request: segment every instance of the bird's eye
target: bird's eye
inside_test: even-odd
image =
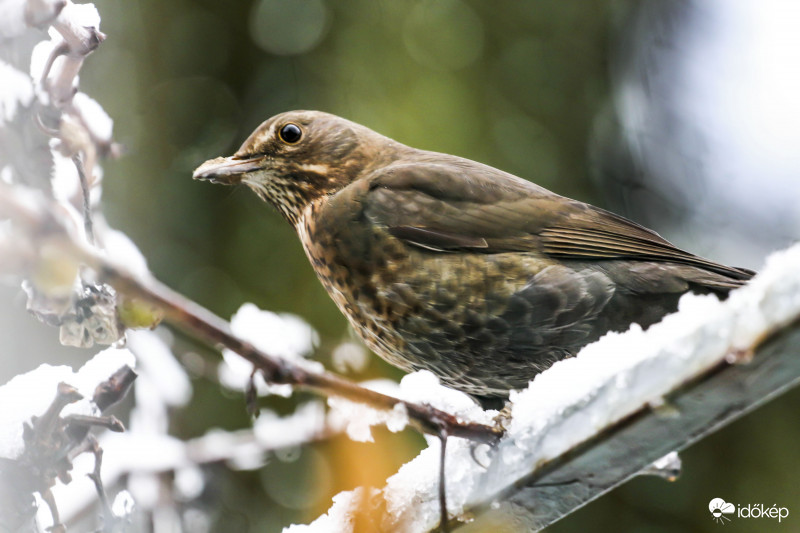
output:
[[[288,123],[282,127],[279,131],[279,136],[282,141],[288,144],[293,144],[298,143],[302,136],[302,131],[298,125],[292,123]]]

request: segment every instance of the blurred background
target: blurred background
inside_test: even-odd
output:
[[[411,146],[464,156],[522,176],[554,191],[616,211],[654,229],[679,246],[719,261],[759,269],[769,251],[787,246],[800,235],[800,32],[800,5],[788,0],[563,1],[395,0],[187,0],[124,2],[97,1],[107,41],[85,62],[80,88],[98,100],[114,120],[115,138],[127,148],[124,157],[105,163],[103,214],[137,243],[158,279],[226,318],[244,302],[301,316],[318,331],[322,363],[331,369],[330,348],[352,337],[343,318],[319,284],[290,226],[250,192],[191,181],[192,170],[206,159],[232,153],[262,120],[290,109],[317,109],[339,114]],[[711,498],[784,506],[800,514],[798,391],[793,391],[682,453],[684,473],[677,482],[637,478],[552,527],[548,531],[714,531],[707,504]],[[425,444],[421,437],[409,430],[396,435],[377,429],[375,444],[359,444],[340,437],[269,457],[261,468],[241,471],[218,463],[204,468],[205,488],[184,506],[206,514],[192,531],[276,531],[293,522],[308,522],[329,508],[332,495],[359,485],[379,486]],[[216,427],[231,430],[250,426],[242,395],[222,389],[211,376],[218,356],[178,335],[175,350],[192,372],[193,395],[189,405],[170,414],[170,433],[186,439]],[[4,352],[0,383],[41,363],[80,365],[88,353],[58,346],[56,332],[26,315],[21,291],[4,286],[0,290],[0,330]],[[399,373],[373,356],[350,378],[400,377]],[[298,400],[269,397],[261,405],[286,414]],[[727,529],[753,530],[748,521],[733,521]],[[757,521],[759,531],[777,530],[777,523]],[[791,517],[784,528],[800,529]]]

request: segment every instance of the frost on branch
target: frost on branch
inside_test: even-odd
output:
[[[724,303],[711,296],[686,295],[681,299],[679,311],[645,331],[635,325],[626,333],[611,333],[583,350],[577,357],[560,362],[536,377],[527,389],[513,394],[511,418],[506,435],[495,448],[480,447],[459,438],[448,442],[446,468],[448,510],[452,516],[475,516],[476,525],[505,524],[524,530],[539,530],[630,478],[649,469],[651,463],[715,430],[793,384],[800,376],[800,244],[770,257],[764,269],[750,284],[732,293]],[[437,490],[438,440],[432,440],[430,447],[388,479],[380,494],[386,509],[377,527],[406,532],[428,531],[436,527],[439,517]],[[329,512],[308,526],[291,526],[285,532],[352,531],[360,491],[337,495]]]
[[[22,36],[34,26],[47,30],[49,38],[36,44],[0,45],[0,166],[0,176],[6,184],[31,187],[42,190],[58,201],[62,217],[72,220],[77,236],[88,245],[95,245],[124,260],[120,249],[114,247],[121,242],[94,211],[101,197],[102,157],[115,155],[119,150],[112,138],[113,123],[98,102],[78,90],[80,71],[86,59],[106,37],[99,31],[100,17],[93,4],[75,4],[68,0],[8,0],[0,4],[7,17],[0,26],[0,33],[7,37]],[[43,247],[32,251],[24,233],[0,219],[0,275],[5,279],[23,280],[29,311],[46,323],[60,327],[60,339],[63,344],[88,347],[96,343],[108,345],[121,340],[129,315],[136,315],[132,302],[121,302],[111,287],[99,283],[54,248]],[[141,254],[129,242],[124,251],[134,264],[144,264]],[[136,326],[152,326],[159,318],[153,315],[147,323],[138,312]],[[25,258],[38,254],[34,266]],[[119,312],[124,305],[128,313]]]
[[[99,471],[102,452],[89,429],[97,425],[119,432],[123,426],[113,417],[103,417],[103,411],[123,398],[136,376],[132,369],[134,358],[128,350],[111,348],[99,353],[74,373],[70,367],[42,365],[33,371],[16,377],[0,388],[0,405],[15,407],[0,410],[0,531],[15,531],[24,529],[32,517],[34,492],[47,504],[54,530],[62,531],[61,517],[52,489],[56,482],[69,483],[72,478],[73,461],[86,451],[95,454],[95,474]],[[98,495],[106,495],[97,476],[96,485]]]
[[[80,70],[86,58],[103,41],[99,15],[93,4],[75,4],[68,0],[5,0],[0,3],[0,180],[3,199],[24,207],[20,213],[36,214],[40,192],[55,200],[49,216],[59,219],[59,227],[67,228],[73,243],[43,235],[33,236],[8,212],[0,212],[0,282],[21,286],[28,298],[27,309],[45,323],[59,327],[61,343],[85,347],[119,342],[125,330],[125,319],[137,309],[130,301],[122,301],[110,286],[97,282],[70,252],[70,246],[97,246],[133,267],[145,263],[135,246],[106,227],[102,219],[93,212],[100,199],[101,159],[118,151],[112,140],[112,122],[98,103],[78,90]],[[120,511],[130,508],[121,500],[106,502],[99,471],[103,452],[88,428],[98,426],[120,431],[121,426],[115,418],[102,416],[102,411],[122,397],[133,379],[134,357],[125,349],[108,349],[94,356],[77,373],[66,367],[42,366],[0,387],[0,442],[0,531],[28,530],[27,523],[35,511],[32,494],[37,494],[40,510],[51,514],[40,518],[40,523],[52,523],[52,531],[63,531],[59,509],[69,508],[69,491],[59,499],[55,495],[72,480],[74,460],[81,461],[88,451],[95,457],[92,469],[88,471],[93,501],[100,499],[106,521],[104,530]],[[34,44],[45,29],[49,39]],[[138,325],[152,326],[155,320],[139,321]]]

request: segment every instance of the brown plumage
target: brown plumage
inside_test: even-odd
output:
[[[570,356],[609,330],[625,330],[634,321],[646,328],[677,307],[678,298],[687,291],[725,295],[751,278],[752,271],[724,266],[680,250],[654,232],[613,213],[553,193],[523,179],[468,159],[410,148],[342,118],[312,110],[279,114],[263,123],[232,157],[209,160],[195,171],[194,178],[227,184],[244,183],[277,209],[293,225],[321,282],[366,344],[380,356],[404,370],[430,369],[446,384],[485,400],[505,397],[510,389],[519,388],[555,361]]]

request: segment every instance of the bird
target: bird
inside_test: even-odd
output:
[[[719,264],[677,248],[655,232],[612,212],[557,194],[520,177],[466,158],[412,148],[334,114],[299,110],[279,114],[263,122],[232,156],[208,160],[195,170],[192,178],[227,185],[244,184],[276,209],[295,230],[317,277],[363,342],[380,357],[406,372],[429,370],[447,386],[465,392],[485,407],[500,407],[512,390],[524,388],[536,375],[611,331],[625,331],[635,322],[645,329],[675,310],[683,293],[714,294],[721,298],[747,282],[755,272]]]

